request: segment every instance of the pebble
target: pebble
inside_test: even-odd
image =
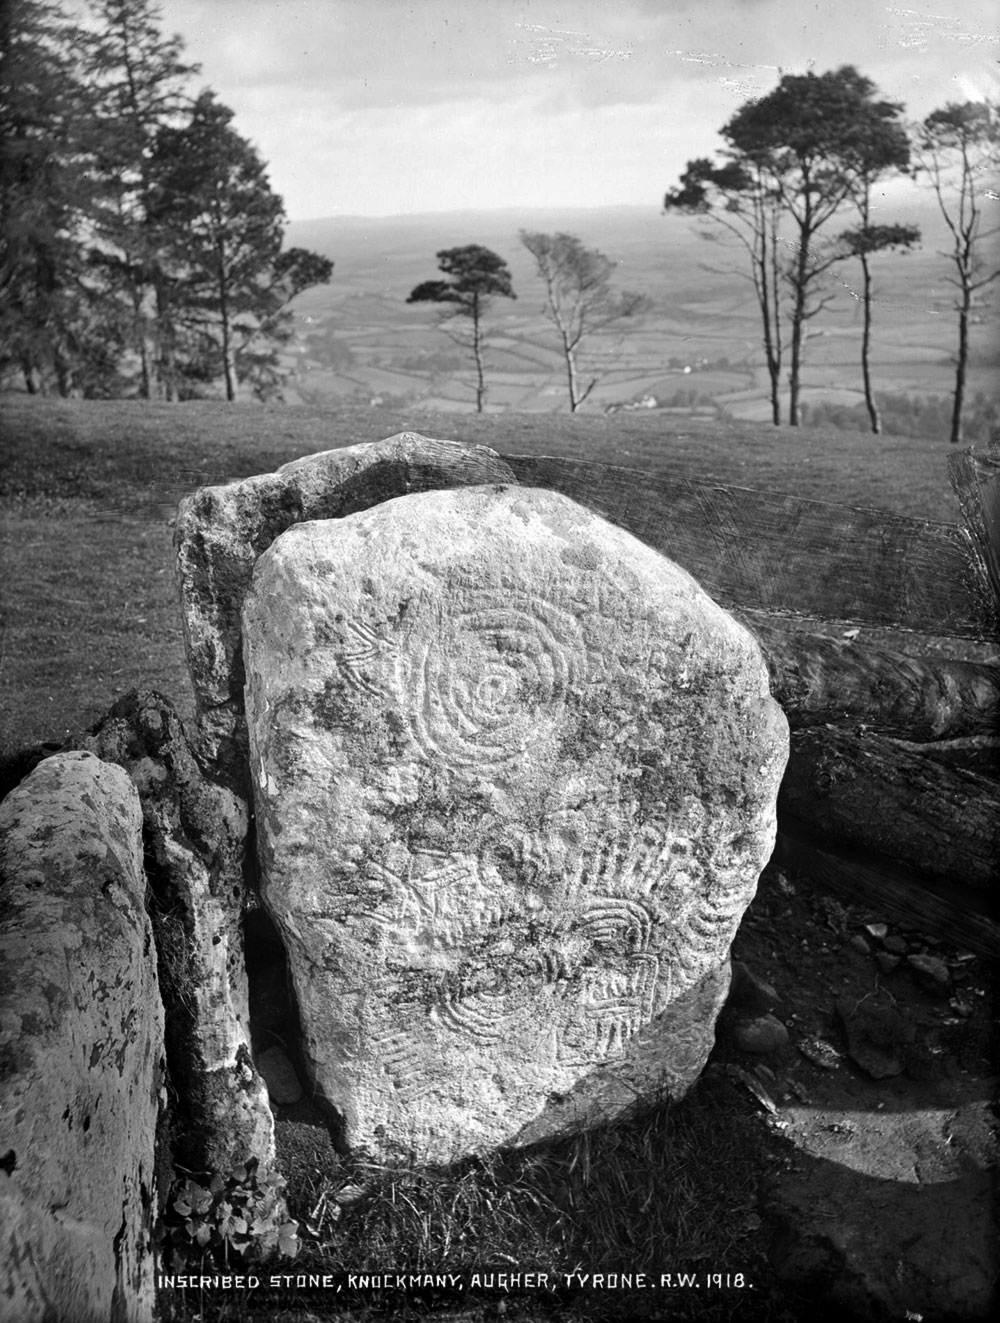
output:
[[[938,957],[924,954],[908,956],[907,965],[915,980],[922,989],[932,995],[950,997],[952,989],[951,974],[945,962]]]
[[[798,1045],[799,1051],[812,1063],[824,1069],[831,1070],[837,1069],[842,1059],[842,1054],[835,1049],[830,1043],[818,1038],[800,1040]]]
[[[886,937],[883,944],[886,950],[894,954],[905,955],[909,949],[908,944],[905,939],[897,935]]]
[[[774,987],[759,976],[742,961],[733,959],[732,964],[732,977],[727,1001],[730,1006],[752,1012],[764,1012],[781,999]]]
[[[303,1096],[303,1091],[295,1069],[282,1048],[274,1045],[261,1053],[257,1059],[257,1067],[266,1085],[271,1102],[276,1105],[291,1105],[301,1100]]]
[[[868,943],[861,934],[853,934],[849,940],[849,946],[865,955],[869,954],[871,949]]]
[[[766,1015],[737,1023],[733,1031],[733,1039],[740,1050],[761,1055],[767,1055],[781,1050],[788,1045],[789,1037],[786,1026],[773,1016]]]
[[[888,933],[888,925],[882,922],[878,922],[865,925],[865,931],[873,938],[880,941],[884,940]]]
[[[882,973],[887,975],[893,972],[901,964],[901,957],[882,951],[876,952],[876,960]]]

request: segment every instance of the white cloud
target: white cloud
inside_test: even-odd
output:
[[[852,63],[876,81],[884,95],[906,101],[915,116],[959,95],[957,87],[989,87],[997,48],[988,16],[995,0],[949,0],[947,17],[935,13],[942,5],[889,6],[866,0],[820,5],[801,0],[663,0],[475,0],[163,0],[164,28],[181,31],[206,80],[237,113],[237,127],[259,146],[291,216],[512,205],[584,205],[657,199],[690,156],[708,154],[719,145],[718,129],[740,104],[773,88],[780,73]]]

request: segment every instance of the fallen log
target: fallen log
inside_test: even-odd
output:
[[[892,740],[903,751],[928,757],[948,766],[964,769],[995,780],[1000,779],[1000,736],[968,736],[925,743],[920,743],[902,740]]]
[[[996,734],[1000,731],[1000,666],[936,658],[919,658],[846,640],[786,628],[747,613],[740,618],[758,639],[768,667],[773,697],[781,704],[793,729],[846,721],[862,722],[869,730],[917,742]]]
[[[983,895],[961,887],[930,883],[906,868],[879,857],[855,851],[836,852],[818,845],[815,840],[794,830],[781,829],[778,835],[772,862],[793,872],[806,873],[818,884],[868,908],[873,918],[886,918],[921,934],[935,937],[988,958],[1000,957],[1000,924],[976,907]]]
[[[1000,783],[901,748],[898,742],[879,736],[827,728],[792,733],[790,760],[778,796],[779,824],[784,813],[830,844],[862,848],[910,867],[923,877],[988,890],[995,886],[1000,858]]]

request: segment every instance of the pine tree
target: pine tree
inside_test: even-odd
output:
[[[82,130],[89,116],[89,93],[78,77],[73,54],[77,35],[56,4],[43,0],[7,0],[0,8],[0,372],[19,371],[28,392],[69,394],[78,387],[77,375],[87,336],[87,315],[80,225],[92,202],[86,146]]]
[[[241,380],[249,376],[262,394],[276,385],[276,347],[288,338],[288,302],[304,288],[330,280],[332,262],[300,248],[282,252],[285,218],[282,200],[271,190],[265,166],[254,147],[232,128],[233,112],[207,90],[199,96],[185,125],[161,129],[152,150],[148,226],[160,261],[158,289],[164,323],[174,330],[175,373],[204,381],[222,376],[227,400],[236,400]]]
[[[872,159],[865,149],[887,125],[892,125],[902,108],[892,103],[875,101],[876,86],[850,65],[825,74],[783,75],[776,89],[762,99],[747,102],[721,130],[735,160],[762,173],[777,196],[792,228],[793,254],[784,271],[791,293],[788,421],[795,426],[800,422],[801,373],[806,326],[831,300],[822,291],[822,277],[842,255],[835,245],[823,245],[820,233],[851,195]]]
[[[179,36],[162,36],[160,7],[151,0],[88,0],[97,27],[83,36],[81,45],[85,74],[98,96],[91,147],[103,201],[94,216],[91,260],[108,300],[125,303],[128,342],[139,361],[139,394],[144,398],[171,394],[172,370],[170,360],[173,331],[158,242],[149,217],[152,193],[157,186],[153,162],[156,137],[167,128],[180,123],[191,102],[186,83],[198,68],[182,60],[183,42]]]
[[[444,318],[460,317],[468,320],[471,332],[469,338],[455,337],[459,344],[472,350],[477,374],[476,398],[477,412],[482,412],[486,393],[485,378],[483,317],[495,296],[501,296],[514,299],[511,276],[507,263],[495,253],[479,245],[468,245],[437,252],[439,268],[448,278],[444,280],[424,281],[408,295],[407,303],[430,301],[450,305],[453,311]]]

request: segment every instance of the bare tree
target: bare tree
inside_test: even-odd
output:
[[[750,275],[761,316],[764,354],[769,377],[772,420],[776,426],[781,423],[780,382],[783,349],[782,332],[780,239],[779,234],[781,211],[779,194],[755,162],[731,160],[719,166],[704,157],[689,162],[678,187],[665,194],[664,208],[706,217],[722,229],[736,237],[750,259]]]
[[[920,168],[927,174],[952,240],[950,255],[956,274],[950,281],[958,290],[959,339],[955,359],[956,373],[950,434],[951,444],[961,443],[972,314],[980,292],[1000,276],[1000,269],[987,260],[984,250],[988,240],[1000,232],[999,225],[985,226],[982,198],[997,196],[996,173],[1000,160],[1000,114],[996,105],[988,102],[967,102],[963,104],[950,103],[928,115],[917,132],[917,152]]]
[[[593,376],[585,387],[581,387],[578,356],[582,342],[589,335],[646,310],[650,304],[643,295],[631,292],[614,293],[610,287],[615,264],[597,249],[587,249],[576,236],[563,233],[547,234],[522,230],[519,239],[536,261],[537,271],[546,286],[544,314],[558,330],[566,366],[571,412],[577,411],[591,393],[599,378]]]

